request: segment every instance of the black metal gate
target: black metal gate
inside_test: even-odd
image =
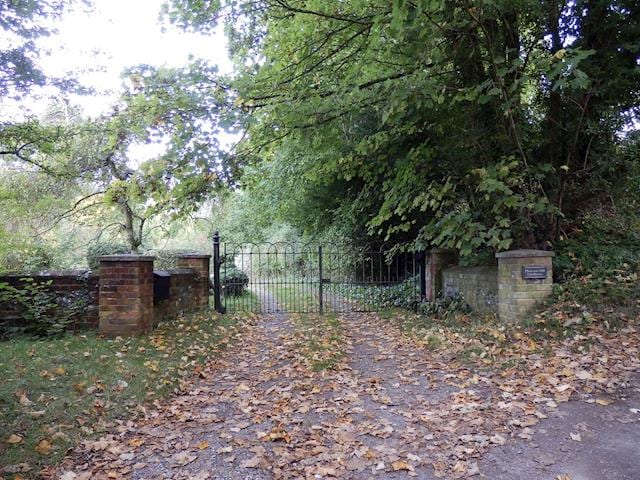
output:
[[[287,243],[275,243],[263,245],[249,244],[222,244],[217,232],[214,236],[214,303],[219,312],[247,311],[259,313],[287,312],[292,313],[354,312],[377,311],[387,307],[397,306],[414,308],[425,295],[425,258],[422,252],[391,253],[383,248],[359,248],[349,245],[318,245]]]

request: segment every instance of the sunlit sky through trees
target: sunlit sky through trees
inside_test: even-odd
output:
[[[51,23],[57,34],[37,40],[41,53],[39,62],[49,76],[64,77],[74,71],[83,85],[95,89],[95,95],[69,95],[70,102],[81,106],[85,115],[93,117],[109,111],[123,86],[122,71],[128,67],[140,64],[159,66],[179,67],[187,64],[191,56],[204,59],[218,66],[221,72],[229,72],[232,64],[228,58],[225,37],[221,28],[212,36],[184,32],[161,21],[160,11],[163,0],[93,0],[91,8],[80,6],[65,13],[63,17]],[[51,103],[51,96],[56,94],[54,89],[35,89],[32,96],[19,102],[4,100],[1,105],[2,119],[20,119],[27,115],[42,115]],[[153,154],[148,145],[139,154],[145,156]],[[0,39],[3,43],[11,39]]]
[[[38,40],[42,53],[39,62],[50,76],[62,76],[75,71],[84,85],[98,90],[96,95],[72,97],[73,101],[79,103],[88,115],[94,116],[108,110],[122,84],[121,73],[125,68],[140,64],[175,67],[186,65],[190,56],[205,59],[218,66],[221,72],[229,72],[232,67],[227,55],[225,38],[221,28],[214,36],[186,33],[161,22],[159,16],[163,0],[93,0],[93,8],[79,7],[67,12],[61,19],[52,22],[52,26],[58,33]],[[44,106],[38,101],[27,106],[35,113],[39,113]],[[50,94],[50,91],[37,91],[37,96]],[[24,113],[25,104],[19,110]]]

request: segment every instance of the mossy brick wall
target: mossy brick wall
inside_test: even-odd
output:
[[[535,305],[545,300],[552,292],[553,285],[552,272],[552,258],[554,254],[550,252],[537,250],[516,250],[495,254],[498,261],[499,305],[499,315],[501,320],[508,323],[515,323],[520,321],[528,315]],[[541,279],[525,279],[523,272],[525,267],[546,267],[546,277]]]
[[[169,319],[200,308],[200,293],[201,283],[200,275],[194,270],[190,268],[178,268],[155,272],[153,273],[161,272],[168,275],[169,292],[168,293],[169,298],[166,299],[154,298],[154,325],[165,319]],[[155,277],[154,281],[160,281],[159,277]]]
[[[442,273],[443,292],[445,297],[453,297],[460,296],[471,307],[476,311],[483,313],[498,313],[498,268],[491,266],[469,267],[454,266],[445,269]]]
[[[45,289],[56,297],[57,302],[63,307],[68,304],[71,308],[74,304],[83,305],[82,313],[74,317],[73,329],[92,328],[97,328],[98,324],[99,292],[99,277],[86,270],[51,272],[36,274],[13,274],[0,276],[0,282],[4,282],[16,288],[20,288],[24,285],[26,277],[38,284],[51,283]],[[0,330],[4,327],[18,327],[26,325],[23,315],[23,309],[17,304],[8,302],[0,303]]]

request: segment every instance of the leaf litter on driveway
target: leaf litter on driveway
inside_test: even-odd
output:
[[[375,314],[345,314],[332,319],[332,336],[327,348],[309,355],[308,336],[300,335],[300,320],[280,314],[263,316],[223,357],[215,361],[183,395],[146,406],[145,418],[120,422],[119,427],[103,438],[80,445],[61,466],[57,476],[102,479],[153,479],[374,478],[482,478],[482,459],[487,452],[521,442],[532,442],[542,421],[555,416],[569,400],[582,400],[602,409],[639,368],[638,332],[631,327],[622,334],[594,339],[592,349],[573,351],[571,344],[559,342],[545,355],[533,350],[525,337],[504,355],[518,358],[517,367],[476,369],[459,361],[455,348],[432,351]],[[579,448],[584,434],[576,426],[562,435]],[[543,457],[539,463],[552,465],[554,458]],[[317,369],[318,354],[328,368]],[[331,352],[331,362],[326,362],[325,349]],[[627,410],[633,422],[640,418]]]

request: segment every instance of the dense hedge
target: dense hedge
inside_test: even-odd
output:
[[[223,294],[228,295],[240,295],[245,291],[249,281],[248,275],[242,271],[232,266],[231,268],[221,269],[221,279]]]

